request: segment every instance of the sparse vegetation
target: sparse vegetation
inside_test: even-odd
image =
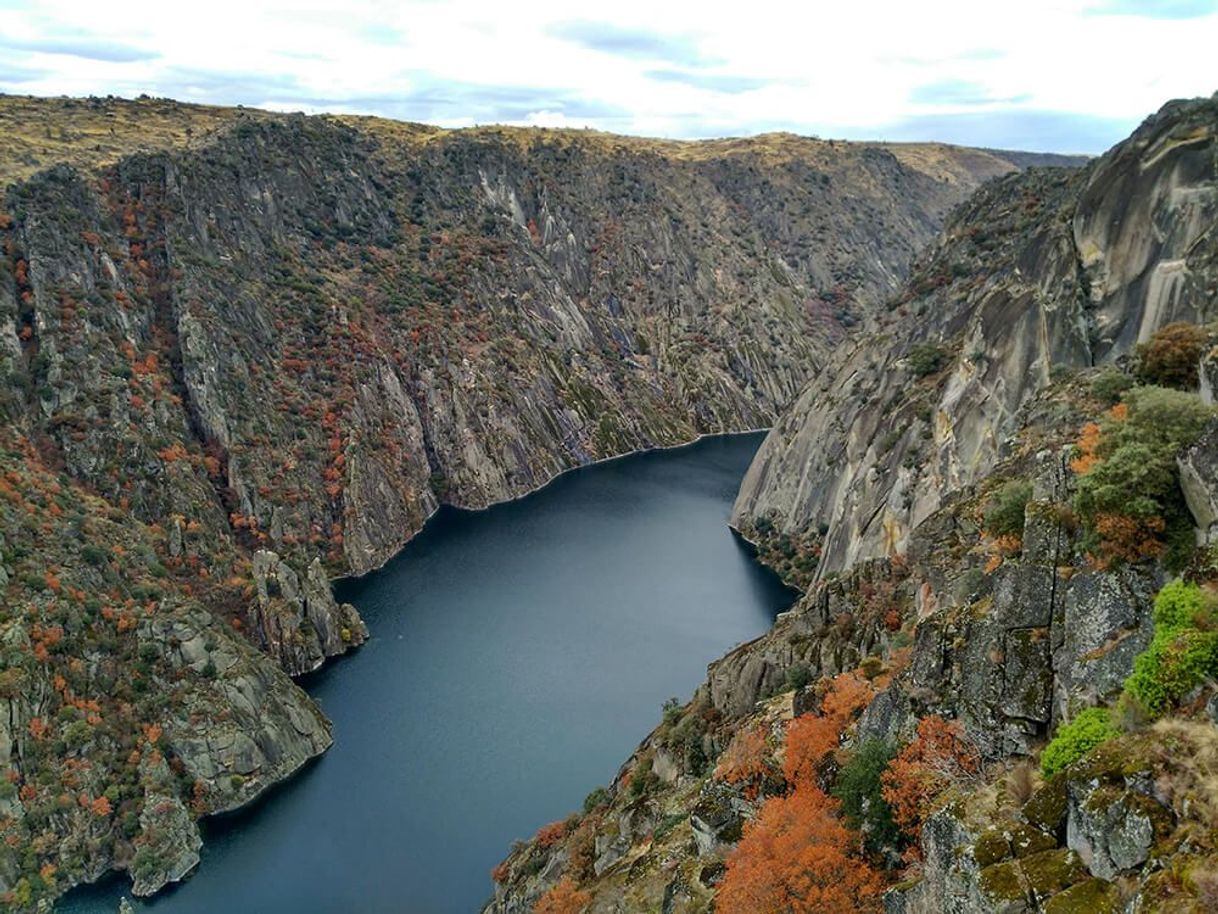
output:
[[[947,354],[941,347],[931,344],[917,344],[911,348],[907,358],[909,368],[916,378],[922,378],[937,373],[947,364]]]

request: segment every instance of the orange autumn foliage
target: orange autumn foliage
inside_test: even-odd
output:
[[[720,758],[714,773],[714,778],[731,783],[740,783],[753,781],[762,777],[766,774],[769,764],[769,755],[766,729],[758,725],[738,730]]]
[[[958,722],[946,720],[933,714],[919,721],[917,737],[898,754],[881,777],[883,797],[890,807],[896,822],[909,835],[916,838],[932,801],[951,784],[974,779],[981,771],[981,761],[979,753]]]
[[[792,720],[788,726],[783,769],[784,778],[790,785],[815,784],[818,768],[828,754],[838,748],[842,732],[856,715],[864,708],[874,695],[874,686],[853,671],[835,677],[822,701],[820,715],[806,714]]]
[[[590,894],[579,890],[574,882],[568,878],[564,878],[537,901],[533,908],[533,914],[581,914],[590,902],[591,898]]]
[[[1100,557],[1094,562],[1099,568],[1106,568],[1121,562],[1134,563],[1160,555],[1166,548],[1160,537],[1166,529],[1166,522],[1161,517],[1153,517],[1143,520],[1120,514],[1102,513],[1094,517],[1094,529],[1100,540]]]
[[[541,827],[537,832],[535,837],[538,844],[545,848],[550,848],[559,842],[567,834],[567,827],[565,822],[560,820],[548,824]]]
[[[716,901],[716,914],[863,914],[880,910],[880,895],[885,885],[872,866],[855,856],[859,840],[839,821],[836,803],[813,785],[802,785],[787,797],[773,798],[766,803],[755,820],[746,825],[742,839],[727,860],[727,871]]]
[[[1084,425],[1081,435],[1075,446],[1077,455],[1070,461],[1070,467],[1075,474],[1083,475],[1090,471],[1099,462],[1098,449],[1101,438],[1101,428],[1098,423],[1091,422]]]
[[[992,574],[1009,557],[1017,555],[1022,551],[1022,536],[1015,534],[1008,534],[994,538],[990,545],[990,556],[985,567],[985,574]]]

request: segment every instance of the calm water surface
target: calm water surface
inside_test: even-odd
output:
[[[335,747],[297,777],[245,812],[207,824],[202,864],[190,880],[139,909],[161,914],[342,912],[424,914],[470,914],[491,892],[489,869],[503,857],[511,841],[578,808],[589,789],[606,781],[659,717],[664,698],[689,695],[704,677],[706,664],[736,644],[762,633],[793,596],[757,564],[725,525],[732,499],[761,435],[706,439],[688,448],[631,457],[571,472],[535,495],[479,513],[444,510],[383,570],[339,586],[339,597],[358,606],[373,636],[363,648],[302,682],[334,722]],[[70,896],[62,911],[113,913],[124,884],[117,881]]]

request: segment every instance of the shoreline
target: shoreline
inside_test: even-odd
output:
[[[770,432],[771,426],[732,431],[700,433],[690,440],[670,445],[656,445],[640,448],[565,468],[552,475],[539,485],[515,495],[494,501],[482,507],[466,507],[445,503],[441,503],[427,515],[419,529],[406,538],[391,554],[379,564],[359,574],[344,574],[329,579],[332,593],[339,582],[356,581],[383,569],[416,537],[423,532],[439,511],[445,507],[464,512],[476,513],[485,511],[535,495],[567,475],[577,471],[628,458],[647,454],[677,450],[690,447],[710,438],[733,437]],[[728,527],[739,534],[739,530],[728,521]],[[331,658],[327,658],[319,670],[326,666]],[[751,545],[757,545],[741,535]]]

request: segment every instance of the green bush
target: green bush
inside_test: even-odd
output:
[[[1163,515],[1165,503],[1176,493],[1176,454],[1197,440],[1214,413],[1214,409],[1192,394],[1160,387],[1139,387],[1128,391],[1123,398],[1129,413],[1124,421],[1110,420],[1104,424],[1098,453],[1102,461],[1080,479],[1076,507],[1085,519],[1100,513],[1124,514],[1141,519]]]
[[[1023,481],[1013,481],[1005,484],[1000,488],[987,508],[984,519],[986,531],[992,536],[1022,536],[1024,528],[1026,507],[1031,498],[1032,488],[1030,483]]]
[[[947,360],[946,353],[940,347],[930,344],[918,344],[911,348],[907,357],[908,366],[915,377],[920,378],[928,376],[937,372],[943,368]]]
[[[107,562],[109,557],[107,550],[93,544],[86,544],[81,551],[81,556],[86,563],[95,566],[99,566]]]
[[[1093,380],[1091,386],[1091,392],[1098,399],[1110,406],[1119,402],[1123,394],[1134,385],[1133,379],[1118,369],[1111,367],[1106,367]]]
[[[670,727],[676,725],[681,718],[683,709],[680,700],[674,696],[666,700],[662,706],[662,720],[664,724]]]
[[[1151,715],[1158,715],[1209,677],[1218,675],[1218,620],[1213,599],[1194,584],[1176,581],[1165,586],[1156,597],[1154,611],[1154,636],[1148,648],[1135,659],[1133,672],[1125,683],[1125,694]]]
[[[866,847],[873,852],[897,846],[901,839],[901,832],[893,818],[891,809],[882,794],[881,777],[896,754],[894,743],[874,739],[863,742],[839,773],[832,794],[841,801],[841,808],[849,825],[862,833]]]
[[[803,688],[812,682],[814,677],[811,668],[805,663],[795,663],[785,671],[785,676],[786,686],[788,690],[798,690]]]
[[[1099,441],[1092,454],[1098,461],[1079,478],[1074,507],[1087,532],[1083,547],[1109,561],[1136,561],[1160,553],[1168,570],[1179,572],[1192,557],[1192,521],[1178,483],[1177,454],[1197,440],[1216,412],[1194,394],[1158,387],[1134,387],[1123,396],[1124,417],[1110,416],[1101,423]]]
[[[1110,714],[1107,708],[1090,708],[1081,712],[1069,723],[1061,725],[1053,739],[1045,748],[1041,757],[1041,766],[1043,774],[1048,777],[1064,769],[1094,748],[1117,736],[1119,732],[1110,720]]]

